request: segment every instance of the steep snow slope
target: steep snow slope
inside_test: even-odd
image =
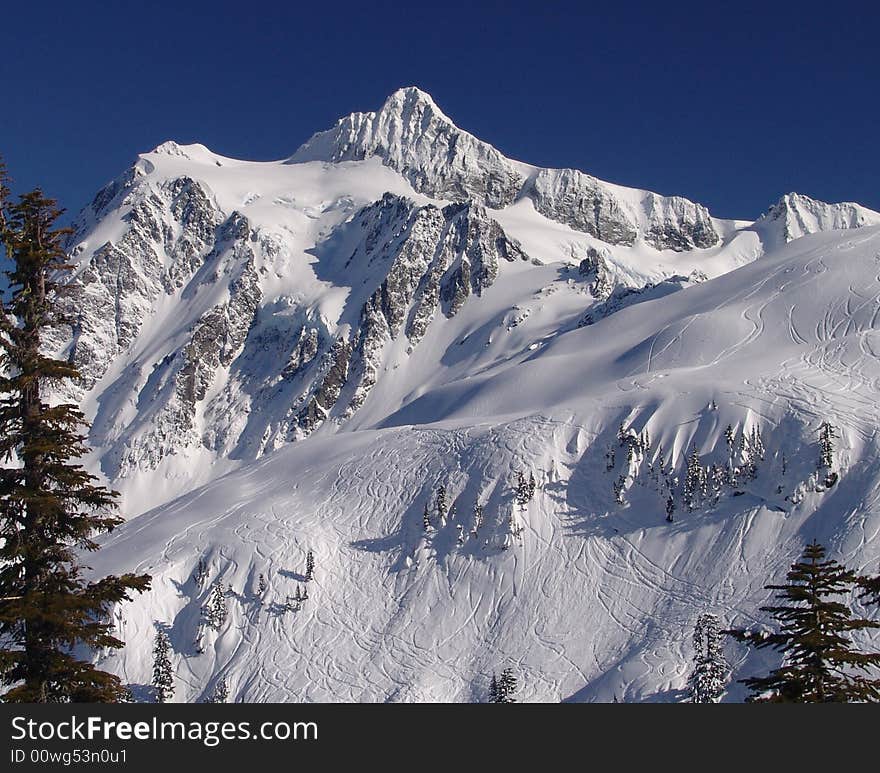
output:
[[[179,679],[177,700],[205,696],[222,673],[237,700],[484,700],[490,672],[512,665],[522,678],[522,700],[678,700],[686,683],[693,620],[701,611],[716,611],[727,623],[755,623],[767,580],[779,578],[804,541],[815,537],[829,545],[834,555],[858,569],[876,569],[880,528],[880,465],[876,438],[880,296],[880,228],[808,236],[730,274],[623,309],[591,325],[560,333],[534,348],[510,345],[507,359],[411,397],[377,429],[365,428],[296,443],[131,522],[109,538],[94,562],[98,572],[136,566],[155,575],[154,590],[123,610],[120,626],[128,647],[101,662],[137,685],[149,681],[150,639],[155,624],[169,625]],[[727,460],[723,429],[730,422],[740,435],[760,427],[766,449],[755,479],[726,488],[715,506],[706,502],[688,513],[679,501],[675,522],[669,524],[648,467],[662,453],[681,475],[685,454],[693,447],[707,463]],[[228,619],[219,630],[202,633],[203,654],[195,652],[200,609],[214,581],[231,584]],[[834,466],[841,479],[831,488],[817,480],[817,427],[829,420],[838,432]],[[621,423],[652,438],[651,451],[626,463],[616,434]],[[316,573],[301,611],[284,611],[286,598],[300,588],[307,549],[316,555]],[[423,508],[445,484],[456,511],[423,530]],[[512,498],[516,470],[532,470],[538,483],[535,497],[521,510]],[[773,656],[751,657],[733,646],[727,652],[738,674],[765,667]],[[200,590],[191,577],[200,555],[209,559],[209,579]],[[616,504],[611,485],[620,474],[626,478],[624,505]],[[359,414],[368,426],[374,391]],[[605,457],[609,447],[619,450],[611,470]],[[268,590],[257,593],[258,574],[268,577]],[[483,522],[475,524],[474,504],[483,504]],[[495,336],[514,337],[517,331],[493,328]]]

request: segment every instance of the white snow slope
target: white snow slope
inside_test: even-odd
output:
[[[149,684],[153,630],[167,625],[174,645],[178,701],[203,699],[222,674],[237,701],[484,701],[491,673],[512,665],[521,677],[520,701],[680,700],[687,681],[694,618],[712,610],[728,624],[760,624],[769,581],[778,580],[806,541],[815,537],[854,569],[876,570],[880,524],[876,394],[880,380],[880,215],[853,204],[829,205],[790,193],[756,223],[713,219],[696,204],[514,162],[454,126],[422,91],[405,88],[375,114],[355,114],[311,140],[290,161],[260,164],[221,158],[201,146],[162,145],[101,194],[80,220],[71,252],[79,267],[81,321],[54,342],[86,372],[77,395],[94,423],[92,463],[124,496],[128,520],[89,561],[96,572],[149,571],[154,589],[117,611],[125,649],[98,659],[135,686]],[[708,464],[728,462],[723,429],[730,423],[739,434],[760,428],[766,449],[756,476],[687,511],[679,498],[674,523],[665,521],[665,494],[651,470],[661,451],[680,477],[691,448]],[[835,486],[817,483],[818,427],[824,419],[836,427]],[[216,632],[199,623],[212,582],[230,585],[228,618]],[[617,438],[620,424],[651,437],[651,450],[629,461]],[[775,661],[729,646],[734,675],[746,675]],[[522,509],[513,499],[519,470],[536,476],[536,494]],[[441,520],[432,507],[441,484],[455,508]],[[588,199],[602,215],[593,222],[567,216]],[[192,577],[199,557],[208,559],[209,578],[200,588]],[[310,595],[297,612],[285,608],[299,586]],[[308,549],[315,553],[315,579],[302,579]],[[676,280],[642,292],[624,293],[672,277]],[[611,488],[623,478],[622,504]],[[725,699],[743,697],[734,684]]]

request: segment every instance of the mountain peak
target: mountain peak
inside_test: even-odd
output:
[[[782,196],[757,222],[764,225],[775,224],[778,240],[789,242],[802,236],[821,231],[858,228],[868,225],[880,225],[880,214],[853,202],[827,203],[796,192],[789,192]]]
[[[315,134],[288,159],[289,163],[320,161],[332,163],[378,157],[384,164],[403,175],[417,191],[442,199],[461,200],[473,198],[491,207],[501,207],[513,202],[525,179],[517,166],[489,144],[460,129],[439,109],[431,96],[415,86],[400,88],[389,96],[377,112],[357,112],[340,119],[333,128]]]
[[[407,107],[426,106],[442,114],[433,97],[427,92],[416,86],[409,86],[400,88],[388,96],[380,112],[385,111],[399,105]]]

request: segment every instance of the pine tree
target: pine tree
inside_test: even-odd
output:
[[[306,562],[305,581],[311,581],[313,578],[315,564],[313,552],[310,549],[307,553]]]
[[[828,421],[823,421],[820,427],[819,433],[820,437],[820,450],[819,469],[826,469],[830,471],[833,466],[834,440],[836,435],[834,427]]]
[[[482,525],[484,512],[483,505],[476,503],[474,509],[474,524],[471,532],[473,536],[477,536],[478,532]]]
[[[111,531],[124,520],[115,513],[116,493],[104,488],[76,462],[87,452],[85,416],[74,404],[49,405],[47,394],[53,385],[80,377],[73,364],[47,356],[42,350],[45,332],[67,322],[58,305],[69,271],[62,245],[68,231],[54,226],[62,211],[38,189],[12,203],[4,167],[0,163],[0,248],[9,264],[7,300],[0,305],[0,457],[6,466],[0,467],[0,682],[10,687],[3,697],[6,702],[115,702],[124,695],[124,687],[118,678],[73,655],[77,651],[121,648],[124,643],[112,635],[111,608],[150,587],[148,575],[109,576],[89,582],[84,581],[78,554],[99,549],[93,537]]]
[[[439,519],[441,526],[446,524],[446,513],[449,507],[446,502],[446,486],[441,486],[437,491],[437,518]]]
[[[514,695],[518,688],[517,678],[512,668],[508,667],[503,670],[500,677],[497,690],[498,698],[497,703],[515,703],[516,699]]]
[[[425,532],[429,532],[431,528],[431,524],[429,512],[429,507],[426,501],[424,508],[423,519],[423,527]]]
[[[155,693],[155,699],[157,703],[166,703],[174,694],[174,675],[170,658],[171,645],[167,634],[161,629],[156,632],[153,653],[153,668],[152,683]]]
[[[201,589],[208,574],[208,568],[206,560],[200,556],[198,560],[197,566],[193,574],[194,580],[197,586]]]
[[[684,484],[683,499],[684,504],[688,512],[693,512],[699,504],[702,498],[702,492],[704,487],[705,475],[700,458],[694,446],[688,458]]]
[[[619,506],[625,503],[624,494],[627,481],[627,477],[624,475],[620,475],[613,485],[612,488],[615,501]]]
[[[490,684],[489,691],[489,703],[498,703],[499,693],[499,688],[497,679],[495,673],[493,672]]]
[[[718,618],[711,614],[703,614],[698,619],[695,627],[693,639],[694,649],[694,669],[689,679],[692,703],[716,703],[723,693],[728,673],[728,666],[722,651],[722,642]]]
[[[609,446],[606,451],[605,456],[606,468],[606,472],[613,470],[615,466],[616,461],[615,450],[613,447]]]
[[[260,594],[264,593],[267,588],[267,582],[264,574],[260,572],[258,580],[258,593]]]
[[[517,473],[517,483],[515,493],[515,497],[516,501],[519,505],[521,510],[525,511],[529,500],[529,490],[527,481],[524,474],[521,471]]]
[[[855,617],[846,605],[829,597],[848,596],[858,583],[857,575],[834,560],[825,560],[825,548],[815,541],[806,547],[800,560],[791,565],[786,585],[769,585],[765,588],[781,591],[775,597],[786,603],[761,607],[779,621],[780,632],[769,634],[738,629],[727,632],[738,640],[760,649],[770,647],[784,654],[783,664],[765,677],[752,677],[740,680],[753,691],[749,700],[765,702],[857,702],[880,700],[880,680],[854,673],[880,667],[880,653],[862,653],[854,651],[849,632],[880,628],[880,623]]]
[[[529,475],[528,486],[528,498],[530,502],[533,498],[536,490],[536,479],[531,471]]]
[[[212,703],[226,703],[228,696],[228,688],[225,676],[221,676],[216,683],[213,693],[207,702]]]
[[[216,630],[220,629],[225,621],[228,611],[222,583],[217,582],[212,588],[204,613],[205,620],[209,626]]]

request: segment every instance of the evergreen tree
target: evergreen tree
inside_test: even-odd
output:
[[[520,509],[524,511],[529,500],[529,489],[527,481],[524,474],[521,471],[517,473],[517,482],[515,494],[515,498],[520,507]]]
[[[493,672],[490,684],[489,691],[489,703],[498,703],[499,693],[499,688],[497,679],[495,673]]]
[[[516,699],[514,695],[518,688],[518,681],[512,668],[508,667],[503,670],[500,677],[497,690],[498,698],[496,702],[501,703],[515,703]]]
[[[445,521],[448,510],[447,495],[445,486],[440,486],[438,490],[436,501],[436,510],[440,524],[445,526]]]
[[[170,641],[165,631],[159,629],[156,634],[153,652],[153,669],[152,682],[155,692],[155,699],[157,703],[166,703],[174,694],[174,675],[170,658],[170,652],[171,648]]]
[[[536,490],[536,481],[534,476],[531,471],[529,475],[528,486],[528,498],[530,502],[533,498]]]
[[[477,536],[478,532],[482,525],[484,512],[483,505],[477,503],[474,508],[474,524],[471,532],[473,536]]]
[[[260,572],[258,580],[258,593],[262,594],[267,588],[267,582],[264,574]]]
[[[751,701],[790,702],[856,702],[880,700],[880,679],[872,679],[854,672],[880,667],[880,653],[861,653],[854,650],[849,634],[854,631],[880,628],[880,623],[854,617],[847,606],[829,597],[849,595],[858,582],[855,573],[833,560],[825,560],[825,548],[815,541],[806,547],[800,560],[794,563],[787,575],[788,584],[764,586],[769,589],[780,591],[776,596],[783,604],[761,607],[779,621],[780,632],[768,634],[740,629],[726,631],[737,639],[757,648],[771,647],[784,654],[783,664],[765,677],[752,677],[740,680],[752,690]]]
[[[701,501],[705,482],[705,473],[698,454],[694,446],[688,458],[684,484],[683,499],[684,504],[688,512],[693,512],[698,506]]]
[[[228,611],[222,583],[217,582],[212,588],[204,613],[205,620],[209,626],[216,630],[220,629],[225,621]]]
[[[615,501],[619,506],[625,503],[624,495],[627,479],[626,475],[620,475],[613,485],[612,488]]]
[[[112,530],[124,520],[115,513],[116,493],[105,488],[77,462],[86,452],[86,421],[81,411],[73,404],[50,405],[47,398],[52,386],[80,376],[73,364],[47,356],[42,349],[46,332],[67,322],[58,305],[69,271],[62,245],[68,231],[54,226],[62,211],[38,189],[12,203],[4,168],[0,164],[0,250],[12,268],[5,272],[10,284],[0,308],[0,457],[4,466],[0,468],[0,682],[10,687],[3,697],[6,702],[115,702],[125,695],[120,679],[73,655],[76,650],[118,649],[124,644],[112,634],[111,608],[150,587],[148,575],[109,576],[86,583],[78,555],[99,548],[93,537]]]
[[[313,578],[315,564],[313,552],[310,549],[307,553],[306,561],[305,580],[310,582]]]
[[[614,469],[616,461],[615,450],[613,447],[609,446],[606,451],[605,455],[606,467],[606,472]]]
[[[820,452],[819,469],[826,469],[830,471],[833,466],[833,460],[835,431],[833,426],[828,421],[823,421],[820,427],[819,433],[820,437]]]
[[[221,676],[215,684],[214,692],[207,702],[212,703],[226,703],[228,696],[228,688],[225,676]]]
[[[196,585],[201,589],[208,574],[208,568],[206,560],[200,556],[195,570],[193,576]]]
[[[429,532],[431,528],[431,524],[429,512],[429,507],[426,501],[424,508],[423,519],[423,527],[425,532]]]
[[[698,619],[695,627],[693,639],[694,649],[694,669],[689,679],[692,703],[716,703],[722,695],[728,672],[728,666],[722,651],[722,640],[717,616],[710,614],[703,614]]]

